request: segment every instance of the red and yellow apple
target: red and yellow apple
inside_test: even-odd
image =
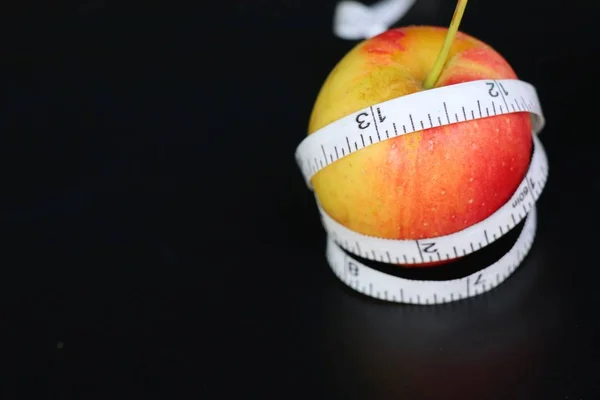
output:
[[[313,188],[325,211],[334,219],[348,228],[366,235],[392,239],[421,239],[454,233],[483,220],[508,201],[523,178],[529,165],[532,142],[530,115],[524,111],[428,129],[383,141],[351,154],[319,171],[312,179]],[[449,29],[426,26],[412,26],[390,30],[356,45],[332,70],[318,94],[309,122],[309,134],[340,118],[362,109],[390,99],[425,90],[424,83],[435,62]],[[434,86],[438,87],[482,79],[517,79],[516,74],[506,60],[490,46],[460,31],[455,38],[442,71]]]

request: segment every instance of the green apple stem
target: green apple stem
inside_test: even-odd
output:
[[[424,89],[431,89],[437,82],[441,74],[457,32],[465,10],[468,0],[458,0],[447,34],[440,52],[431,70],[424,83]]]

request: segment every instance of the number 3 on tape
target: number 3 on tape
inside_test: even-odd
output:
[[[317,201],[323,224],[328,236],[326,255],[332,269],[339,279],[352,288],[369,296],[390,301],[415,304],[436,304],[454,301],[481,294],[499,285],[518,267],[528,252],[535,237],[536,221],[535,202],[539,197],[548,177],[548,159],[537,134],[542,130],[545,122],[535,87],[520,80],[507,79],[503,80],[480,80],[442,87],[389,100],[361,110],[335,121],[305,138],[296,149],[296,159],[306,182],[311,189],[311,179],[318,172],[332,163],[356,151],[385,140],[425,129],[515,112],[529,112],[532,118],[533,153],[527,173],[509,201],[483,221],[453,234],[422,240],[395,240],[370,237],[348,229],[329,216]],[[518,225],[525,218],[525,224],[512,248],[492,265],[466,277],[444,281],[423,281],[401,278],[380,272],[351,257],[348,253],[378,262],[406,264],[450,260],[470,254],[492,243]]]

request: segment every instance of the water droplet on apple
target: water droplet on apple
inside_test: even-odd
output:
[[[469,199],[468,202],[470,204],[474,203],[473,202],[473,199]]]

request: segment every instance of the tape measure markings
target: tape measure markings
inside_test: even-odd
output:
[[[490,266],[462,278],[443,281],[412,280],[389,275],[367,266],[348,255],[335,243],[331,237],[328,238],[326,256],[331,268],[336,276],[348,286],[357,291],[369,296],[388,301],[413,304],[440,304],[460,300],[484,293],[496,287],[513,274],[531,249],[535,237],[536,225],[536,212],[535,207],[530,210],[522,230],[512,248],[501,258]]]
[[[537,135],[545,123],[535,88],[530,84],[517,80],[481,80],[437,88],[386,101],[364,109],[335,121],[304,139],[297,148],[295,157],[309,188],[312,176],[328,165],[354,152],[384,140],[429,128],[517,112],[530,112],[532,119],[533,154],[525,176],[509,200],[493,214],[480,222],[453,234],[418,240],[394,240],[368,236],[352,231],[330,217],[316,199],[323,225],[328,235],[326,257],[337,277],[353,289],[370,296],[389,301],[418,304],[438,304],[462,299],[486,292],[497,286],[512,274],[529,252],[535,236],[536,224],[535,204],[545,186],[548,176],[548,158]],[[492,265],[466,277],[444,281],[413,280],[392,276],[376,270],[353,258],[351,254],[383,263],[414,264],[455,259],[471,254],[492,243],[518,225],[524,218],[525,223],[515,243],[507,253]]]
[[[534,87],[528,83],[514,79],[504,80],[477,80],[423,91],[385,101],[358,111],[329,124],[304,138],[298,147],[296,153],[296,160],[309,187],[311,177],[330,164],[358,150],[388,139],[426,129],[517,112],[528,112],[532,114],[533,129],[536,134],[541,130],[545,122]]]

